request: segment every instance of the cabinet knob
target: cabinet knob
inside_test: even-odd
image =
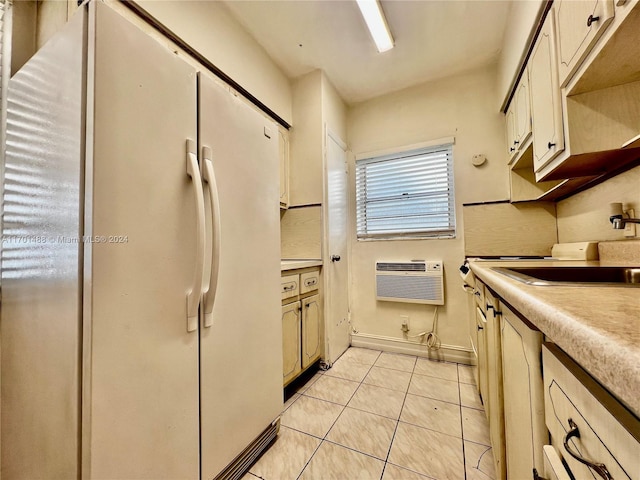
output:
[[[556,146],[556,143],[554,143],[548,142],[548,149],[550,149],[555,146]]]
[[[480,331],[484,329],[483,327],[479,326],[477,326],[477,330]]]
[[[587,20],[587,26],[589,27],[591,26],[593,22],[597,22],[599,20],[599,16],[595,16],[595,18],[593,15],[589,15],[588,19]]]
[[[510,149],[510,153],[511,152],[515,151],[515,148],[514,147],[510,147],[509,151]]]
[[[330,258],[332,262],[340,261],[341,258],[340,255],[331,255],[331,258]]]
[[[516,145],[519,144],[519,141],[515,140],[514,141],[513,143]]]

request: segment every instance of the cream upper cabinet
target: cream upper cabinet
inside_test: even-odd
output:
[[[519,83],[505,117],[506,125],[507,149],[508,158],[510,164],[514,157],[518,156],[524,149],[531,134],[531,114],[528,71],[526,69]]]
[[[558,64],[560,85],[563,87],[570,81],[572,76],[598,39],[611,22],[614,15],[614,0],[560,0],[555,3],[555,14],[558,36]]]
[[[529,74],[533,140],[533,159],[534,171],[538,171],[548,163],[564,149],[564,136],[562,118],[562,106],[558,78],[554,16],[551,12],[547,17],[535,45],[529,61]]]
[[[279,147],[280,167],[280,209],[287,209],[289,205],[289,183],[290,155],[289,134],[288,130],[281,126],[280,125],[278,132]]]
[[[515,135],[514,142],[517,146],[518,150],[522,150],[530,136],[532,131],[531,122],[531,113],[529,87],[529,83],[528,70],[525,70],[517,89],[514,97],[515,103]]]
[[[505,116],[506,128],[507,150],[507,157],[510,163],[515,156],[517,152],[517,145],[515,141],[516,137],[516,123],[515,106],[515,102],[512,102],[507,111]]]

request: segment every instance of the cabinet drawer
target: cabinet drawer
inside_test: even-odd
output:
[[[300,274],[300,293],[302,294],[317,290],[318,290],[319,280],[319,271],[313,271],[309,272]]]
[[[281,297],[283,301],[288,298],[295,297],[299,294],[299,275],[294,275],[281,276]]]
[[[639,479],[640,475],[637,464],[640,453],[640,421],[594,380],[559,348],[552,344],[545,344],[543,348],[543,363],[545,394],[545,422],[551,434],[552,444],[564,459],[575,478],[602,478],[596,472],[574,458],[569,451],[594,463],[604,464],[613,479]]]

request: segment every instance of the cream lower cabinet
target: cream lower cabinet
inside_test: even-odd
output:
[[[531,327],[518,317],[505,305],[501,303],[501,331],[505,434],[507,479],[525,479],[532,478],[533,468],[541,475],[544,470],[543,447],[549,441],[544,421],[544,399],[541,360],[540,356],[542,340],[541,332]]]
[[[477,386],[485,408],[485,413],[488,417],[489,413],[488,390],[488,376],[487,353],[487,341],[486,337],[487,329],[487,321],[484,312],[478,307],[476,307],[475,312],[476,325],[475,326],[475,333],[477,352],[478,357],[477,362]]]
[[[300,306],[300,301],[296,301],[282,306],[283,351],[283,380],[285,385],[298,375],[302,371],[301,360],[301,345],[300,341],[301,335]]]
[[[495,461],[497,479],[502,480],[506,479],[504,428],[504,411],[502,363],[499,302],[487,288],[485,293],[487,325],[486,331],[487,345],[488,396],[483,396],[486,410],[488,402],[488,416],[491,442]]]
[[[318,268],[310,268],[302,270],[283,272],[281,279],[282,312],[283,348],[283,382],[285,386],[321,358],[323,351],[324,333],[324,327],[321,298],[319,291],[320,279],[320,273]]]
[[[571,473],[571,478],[582,479],[603,478],[640,480],[640,471],[638,460],[640,456],[640,421],[566,354],[554,344],[544,343],[542,350],[544,373],[545,420],[550,433],[553,447]]]
[[[302,350],[301,354],[302,360],[302,368],[305,369],[319,359],[322,351],[322,330],[321,332],[322,323],[320,303],[320,296],[316,294],[301,301],[302,321],[302,342]]]

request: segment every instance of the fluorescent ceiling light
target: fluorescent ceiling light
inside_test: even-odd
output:
[[[373,39],[379,52],[384,52],[394,48],[393,39],[378,0],[356,0],[357,3]]]

